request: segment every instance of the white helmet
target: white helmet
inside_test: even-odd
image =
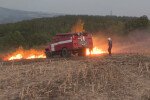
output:
[[[108,40],[111,41],[111,38],[109,36]]]

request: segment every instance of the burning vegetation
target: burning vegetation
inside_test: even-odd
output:
[[[25,50],[21,47],[20,47],[16,50],[17,51],[13,53],[9,55],[8,55],[3,59],[6,60],[12,60],[27,59],[33,59],[42,58],[46,58],[44,51],[36,50],[35,49]],[[89,49],[86,49],[86,56],[91,55],[101,54],[106,53],[106,52],[102,50],[97,48],[98,47],[94,47],[92,51],[91,50],[91,53]]]
[[[9,60],[24,59],[33,59],[42,58],[46,58],[44,50],[34,50],[36,49],[25,50],[21,47],[19,47],[14,53],[10,54],[5,57],[4,56],[4,60]],[[94,45],[94,48],[91,50],[90,50],[87,48],[85,52],[86,52],[86,56],[91,55],[95,55],[105,53],[107,52],[102,50],[104,49],[100,48],[99,47],[99,46]],[[70,32],[85,32],[84,26],[84,22],[80,19],[76,22],[78,23],[76,24],[72,27],[72,31]],[[96,44],[95,41],[96,40],[93,40],[94,44]]]
[[[107,53],[101,49],[99,49],[95,46],[91,52],[90,51],[87,47],[86,51],[86,55],[93,55]]]
[[[139,31],[137,30],[131,33],[127,36],[123,37],[116,35],[111,35],[113,43],[113,47],[112,52],[115,53],[149,53],[150,51],[149,44],[150,40],[149,36],[150,36],[148,32],[146,31]],[[37,49],[23,50],[22,46],[15,51],[15,52],[4,57],[0,57],[4,60],[8,60],[23,59],[29,59],[42,58],[46,58],[44,51],[45,50],[35,50]],[[108,49],[107,41],[108,35],[107,35],[104,33],[98,32],[100,33],[93,34],[93,42],[94,46],[93,50],[86,49],[86,56],[107,53],[107,47]],[[80,18],[75,25],[72,28],[71,32],[85,32],[84,25],[84,23]]]
[[[93,55],[106,53],[107,52],[103,50],[102,47],[100,49],[98,45],[94,45],[96,44],[96,40],[94,40],[96,38],[93,38],[93,41],[94,46],[93,50],[90,51],[87,47],[86,51],[86,55]],[[80,18],[77,22],[77,24],[75,24],[72,28],[71,32],[85,32],[84,25],[85,24]],[[98,44],[99,44],[99,43],[98,42]]]
[[[46,58],[44,51],[36,50],[35,49],[25,50],[21,47],[20,47],[16,50],[17,51],[5,57],[4,60],[10,60],[23,59],[31,59],[42,58]]]

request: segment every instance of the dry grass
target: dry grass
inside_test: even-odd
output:
[[[104,56],[88,57],[74,57],[66,59],[62,58],[45,59],[31,60],[18,61],[6,62],[0,62],[0,100],[150,100],[150,56],[141,54],[116,54],[111,57],[103,55]]]

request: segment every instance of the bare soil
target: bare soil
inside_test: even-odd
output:
[[[42,59],[26,60],[4,61],[0,61],[0,100],[150,100],[150,54],[115,54],[111,56],[106,55],[92,56],[84,57],[80,57],[60,58],[58,57],[50,59]]]

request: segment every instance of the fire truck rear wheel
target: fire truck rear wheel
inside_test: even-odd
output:
[[[68,51],[67,48],[63,48],[62,51],[61,56],[64,57],[70,57],[71,55],[71,51]]]
[[[78,52],[78,56],[86,56],[86,50],[84,49],[80,49]]]

